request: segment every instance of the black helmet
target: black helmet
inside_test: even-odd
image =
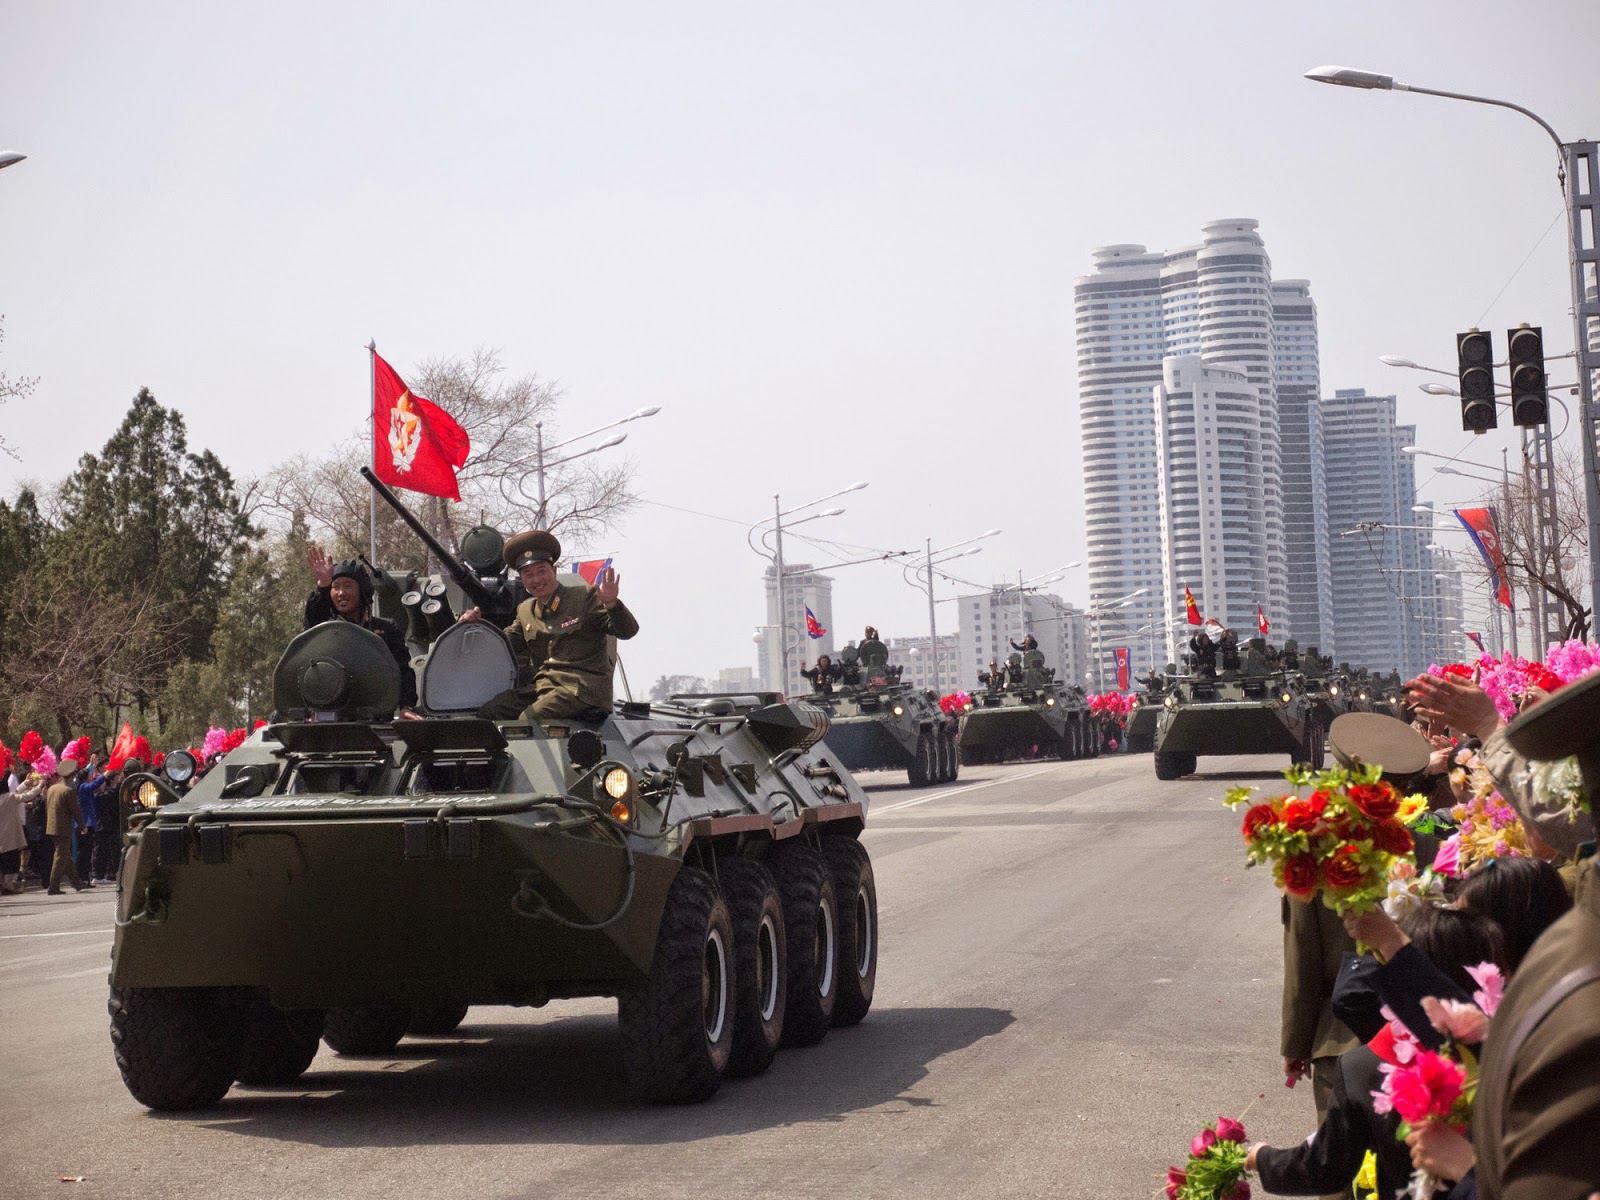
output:
[[[343,577],[353,579],[358,585],[361,607],[370,608],[374,591],[372,579],[365,567],[356,559],[340,561],[333,570],[332,579],[337,579]]]

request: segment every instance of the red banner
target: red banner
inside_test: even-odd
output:
[[[1120,691],[1130,691],[1131,671],[1131,656],[1129,647],[1117,647],[1112,650],[1115,662],[1117,686]]]
[[[455,472],[464,465],[471,447],[467,432],[446,412],[425,398],[414,395],[394,370],[373,349],[373,469],[378,478],[389,485],[458,501],[460,497]]]
[[[1192,593],[1187,584],[1184,589],[1187,623],[1194,626],[1199,626],[1203,624],[1202,618]]]
[[[1498,534],[1495,509],[1491,506],[1473,508],[1458,508],[1453,511],[1465,528],[1479,552],[1490,574],[1491,589],[1497,601],[1508,610],[1514,608],[1504,554]]]
[[[613,559],[609,557],[604,559],[573,561],[572,566],[572,573],[579,575],[585,582],[593,586],[598,586],[605,570],[611,567]]]
[[[1257,612],[1258,630],[1263,637],[1268,635],[1270,626],[1268,621],[1260,604],[1257,605]]]

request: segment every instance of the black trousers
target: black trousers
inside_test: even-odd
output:
[[[121,840],[118,830],[114,827],[97,829],[93,836],[95,840],[95,877],[115,880],[118,874]]]
[[[96,831],[92,830],[87,833],[75,833],[74,852],[74,861],[80,878],[87,881],[94,877],[92,867]]]

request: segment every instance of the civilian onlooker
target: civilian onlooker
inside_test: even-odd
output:
[[[21,878],[21,857],[26,847],[23,813],[24,804],[15,790],[0,790],[0,893],[17,894],[24,890]]]
[[[78,875],[90,886],[95,879],[94,862],[94,849],[98,825],[96,819],[96,796],[102,785],[102,777],[98,776],[91,762],[90,766],[78,771],[76,788],[78,804],[81,814],[80,824],[81,828],[74,847],[74,858]]]
[[[51,869],[54,843],[46,833],[45,780],[40,772],[29,772],[16,793],[21,798],[24,808],[24,830],[29,852],[23,866],[37,877],[41,887],[46,887]]]
[[[96,825],[94,835],[94,876],[97,883],[114,883],[118,875],[122,828],[119,807],[119,791],[122,772],[118,770],[107,772],[101,777],[100,786],[94,795]]]

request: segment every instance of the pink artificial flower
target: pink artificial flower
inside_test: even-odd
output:
[[[1421,1051],[1411,1066],[1397,1069],[1390,1075],[1385,1085],[1395,1110],[1410,1124],[1418,1125],[1433,1117],[1447,1117],[1461,1093],[1465,1080],[1465,1069],[1453,1060],[1431,1051]]]
[[[1436,1030],[1455,1041],[1470,1044],[1481,1043],[1487,1035],[1489,1020],[1483,1011],[1475,1005],[1453,1000],[1429,996],[1422,999],[1421,1004],[1430,1022]]]
[[[1443,842],[1436,854],[1432,866],[1436,875],[1454,876],[1459,872],[1460,835],[1456,834]]]
[[[1499,967],[1490,961],[1465,968],[1469,974],[1481,989],[1473,992],[1473,1000],[1487,1016],[1492,1017],[1495,1013],[1501,1000],[1505,985],[1505,980]]]
[[[1208,1128],[1203,1130],[1192,1139],[1190,1147],[1191,1155],[1198,1157],[1204,1156],[1209,1149],[1219,1140],[1217,1134],[1213,1129]]]
[[[1219,1117],[1216,1126],[1216,1136],[1218,1141],[1233,1142],[1243,1145],[1246,1141],[1247,1135],[1245,1129],[1239,1121],[1226,1117]]]
[[[1167,1200],[1176,1200],[1181,1189],[1185,1186],[1187,1179],[1186,1171],[1176,1167],[1169,1167],[1166,1189]]]

